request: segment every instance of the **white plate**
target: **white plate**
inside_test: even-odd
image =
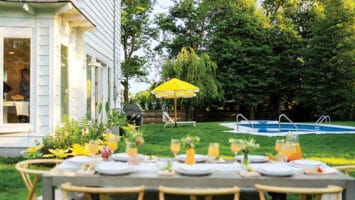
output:
[[[191,176],[199,176],[208,175],[212,173],[213,171],[211,167],[210,166],[192,165],[181,165],[175,169],[175,171],[181,174]]]
[[[208,158],[204,155],[199,154],[195,154],[195,161],[198,162],[205,162],[207,159]],[[177,155],[176,158],[177,160],[181,162],[185,162],[186,156],[186,154],[179,154],[181,155]]]
[[[111,157],[112,159],[117,161],[126,162],[128,161],[128,156],[129,158],[128,154],[124,153],[115,153],[117,154],[112,154]],[[144,158],[144,155],[140,154],[138,154],[138,155],[141,159]]]
[[[268,161],[268,157],[259,155],[248,155],[249,162],[252,163],[263,163]],[[244,156],[242,155],[238,156],[236,156],[236,158],[238,161],[242,161],[244,158]]]
[[[67,160],[74,164],[80,165],[93,161],[93,158],[91,158],[87,156],[77,156],[70,158]]]
[[[260,173],[267,176],[291,176],[298,172],[294,169],[293,168],[286,165],[271,164],[269,165],[264,165],[257,168],[256,170]]]
[[[317,161],[313,160],[299,159],[300,160],[295,160],[290,162],[291,165],[297,167],[317,167],[322,165],[324,163]]]
[[[133,171],[132,167],[128,166],[127,164],[115,162],[102,162],[97,165],[95,170],[100,173],[102,174],[109,175],[122,175],[131,173]]]
[[[143,162],[152,163],[156,163],[158,161],[158,157],[156,156],[144,156],[144,158]]]

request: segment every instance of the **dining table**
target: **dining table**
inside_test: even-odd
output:
[[[43,199],[50,200],[54,200],[55,187],[68,182],[74,185],[104,187],[138,186],[143,185],[148,189],[156,190],[160,185],[173,187],[192,188],[216,188],[237,186],[240,187],[242,192],[245,191],[255,190],[254,185],[261,184],[277,186],[296,187],[325,187],[328,185],[336,185],[344,188],[342,195],[343,200],[355,200],[355,178],[336,170],[330,174],[307,174],[300,170],[294,173],[290,176],[270,176],[257,173],[257,176],[242,174],[243,170],[238,162],[234,161],[216,162],[203,162],[195,164],[194,167],[203,169],[207,168],[212,170],[205,174],[189,174],[179,173],[179,170],[184,163],[166,158],[159,158],[154,162],[148,162],[142,161],[137,165],[129,165],[130,172],[118,175],[97,173],[97,171],[91,174],[79,173],[80,169],[77,165],[77,163],[73,163],[68,159],[42,176],[42,185]],[[172,161],[172,169],[175,169],[175,173],[167,175],[159,173],[162,167],[166,165],[168,161]],[[250,169],[258,169],[264,166],[271,167],[280,165],[280,163],[250,163]],[[103,166],[108,165],[117,164],[127,165],[126,163],[112,160],[108,161],[96,160],[95,162]]]

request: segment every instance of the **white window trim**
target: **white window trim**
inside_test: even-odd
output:
[[[3,51],[4,47],[3,44],[4,38],[26,38],[30,39],[31,43],[30,52],[30,66],[31,80],[30,87],[31,92],[30,97],[34,97],[35,92],[34,91],[34,68],[33,69],[34,63],[34,47],[33,32],[32,28],[24,28],[4,27],[0,27],[0,78],[2,81],[3,73],[3,65],[4,67],[3,59],[4,61],[3,55]],[[32,130],[32,125],[36,123],[34,123],[35,118],[34,115],[34,101],[30,100],[30,123],[19,123],[3,124],[3,99],[1,96],[0,101],[0,108],[1,112],[0,121],[0,133],[11,133],[24,132],[28,132]],[[3,90],[3,84],[1,84],[0,89]]]

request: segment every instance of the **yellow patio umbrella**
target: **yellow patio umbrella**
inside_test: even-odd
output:
[[[196,92],[199,92],[199,88],[196,86],[184,81],[174,78],[170,79],[170,80],[163,83],[154,89],[151,93],[156,95],[157,98],[173,98],[174,100],[174,115],[175,125],[176,127],[177,115],[177,98],[191,98],[195,96],[196,96]]]

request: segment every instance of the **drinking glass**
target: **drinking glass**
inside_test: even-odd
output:
[[[208,157],[213,158],[211,159],[216,159],[218,157],[219,153],[219,143],[209,143],[208,153]]]
[[[277,139],[275,145],[275,149],[277,153],[281,153],[282,149],[282,145],[286,142],[285,141],[284,139]]]
[[[135,142],[127,142],[126,147],[126,152],[128,155],[128,156],[132,157],[137,155],[138,151],[137,147]]]
[[[88,146],[88,150],[91,156],[94,156],[98,153],[99,149],[99,142],[96,140],[90,140]]]
[[[112,136],[113,137],[109,137],[108,140],[107,146],[110,151],[111,151],[111,154],[116,150],[118,149],[118,139],[119,141],[118,137]]]
[[[230,148],[231,150],[235,155],[236,157],[237,155],[237,154],[241,149],[241,145],[237,140],[233,140],[232,142],[231,140],[231,144]]]
[[[171,139],[171,143],[170,148],[172,152],[174,155],[174,157],[176,157],[178,152],[180,151],[181,147],[181,145],[180,140],[176,139]]]

